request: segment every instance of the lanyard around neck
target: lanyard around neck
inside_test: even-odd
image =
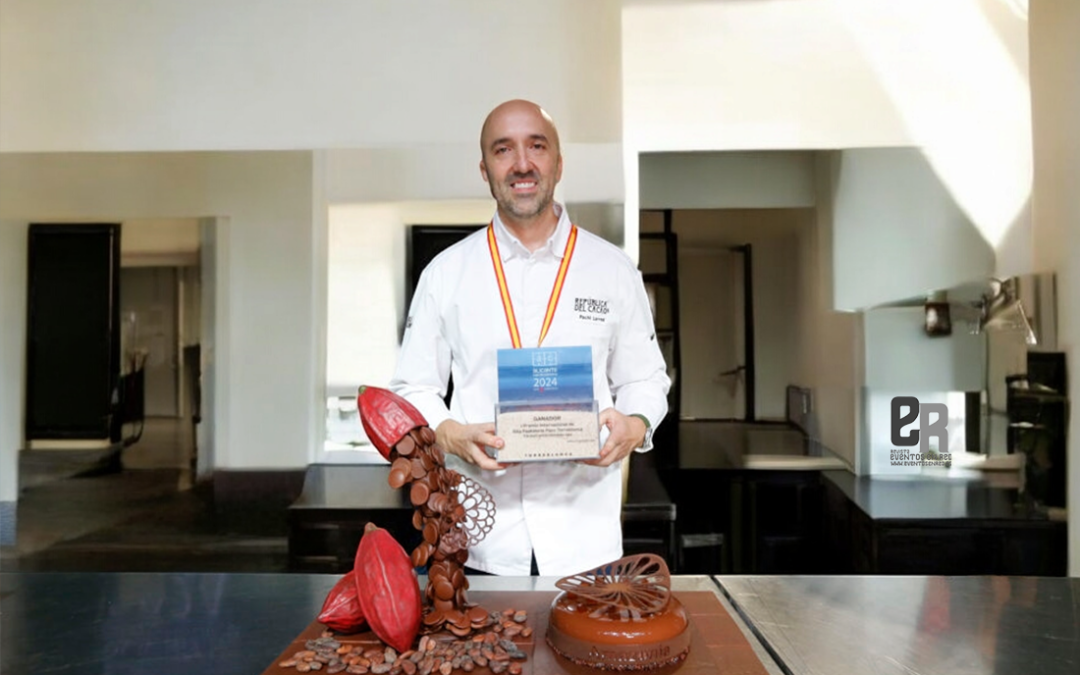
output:
[[[489,249],[513,347],[517,349],[522,347],[520,335],[496,239],[493,223],[489,225],[487,234]],[[572,224],[565,247],[562,260],[552,289],[540,334],[537,346],[541,346],[552,323],[567,272],[575,247],[577,236],[577,226]]]

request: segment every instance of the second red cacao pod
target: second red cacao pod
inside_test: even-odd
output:
[[[335,631],[342,633],[356,633],[367,624],[360,604],[354,574],[350,572],[342,577],[335,585],[328,595],[318,617],[319,621]]]
[[[403,548],[388,532],[369,523],[360,542],[355,559],[354,575],[361,607],[371,629],[382,640],[400,653],[410,650],[419,631],[422,613],[421,597],[418,580],[410,559]]]

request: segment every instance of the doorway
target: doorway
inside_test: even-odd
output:
[[[180,357],[179,302],[179,276],[177,267],[156,266],[152,267],[124,267],[120,275],[120,307],[123,329],[122,351],[129,361],[137,361],[142,365],[144,384],[144,413],[146,417],[175,418],[179,416]]]
[[[681,314],[684,350],[694,361],[694,365],[685,371],[683,418],[735,421],[756,421],[756,370],[755,366],[752,261],[752,247],[748,244],[726,247],[692,247],[683,252],[680,271],[691,301]],[[706,293],[710,302],[700,301]]]

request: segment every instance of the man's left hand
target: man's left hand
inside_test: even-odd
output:
[[[644,422],[639,417],[627,416],[612,408],[607,408],[599,414],[599,423],[609,428],[609,436],[605,444],[601,449],[599,458],[590,460],[583,460],[583,463],[595,466],[606,467],[620,461],[636,449],[643,445],[647,430]]]

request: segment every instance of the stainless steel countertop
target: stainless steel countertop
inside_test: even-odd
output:
[[[717,577],[717,581],[746,621],[766,643],[786,673],[814,675],[980,675],[988,674],[1075,675],[1080,672],[1080,579],[986,577]]]
[[[60,675],[126,674],[189,675],[196,673],[260,673],[313,620],[338,576],[301,574],[67,573],[0,573],[0,672]],[[678,591],[707,591],[716,594],[748,639],[770,675],[783,675],[766,651],[730,606],[714,581],[706,576],[673,577],[673,588]],[[469,577],[472,591],[555,591],[555,577]]]

